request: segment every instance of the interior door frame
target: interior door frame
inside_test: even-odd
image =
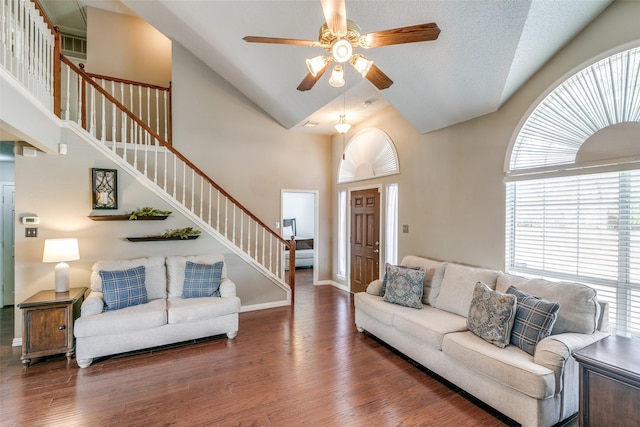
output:
[[[386,259],[385,249],[386,235],[386,229],[384,228],[386,213],[386,209],[382,209],[386,204],[386,195],[383,189],[383,184],[373,184],[362,186],[347,188],[347,213],[346,211],[347,228],[346,233],[347,237],[346,260],[346,271],[345,286],[350,293],[351,291],[351,202],[352,192],[355,192],[364,190],[377,189],[380,195],[380,202],[379,223],[380,237],[379,268],[379,277],[383,277],[384,260]]]
[[[301,189],[281,189],[281,201],[280,218],[278,222],[281,227],[277,227],[279,233],[280,233],[284,211],[284,193],[298,193],[313,194],[314,208],[313,255],[313,283],[317,284],[319,280],[318,265],[318,257],[319,247],[321,247],[321,243],[319,240],[319,190]]]

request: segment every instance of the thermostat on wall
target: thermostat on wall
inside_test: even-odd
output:
[[[39,217],[35,216],[25,216],[21,218],[22,223],[28,225],[35,225],[39,224]]]

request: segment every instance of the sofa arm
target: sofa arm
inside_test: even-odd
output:
[[[104,306],[103,293],[96,291],[92,291],[89,295],[83,302],[81,306],[81,316],[94,315],[102,313]]]
[[[571,357],[573,352],[598,341],[609,335],[608,333],[597,331],[593,334],[571,333],[563,333],[549,336],[540,341],[535,348],[534,359],[534,363],[541,365],[554,371],[556,384],[555,394],[559,393],[562,389],[564,370],[567,360]]]
[[[235,297],[236,295],[236,286],[234,282],[228,278],[223,278],[220,285],[219,289],[221,297]]]
[[[379,279],[377,279],[373,281],[367,286],[366,292],[373,295],[379,296],[382,286],[382,281]]]

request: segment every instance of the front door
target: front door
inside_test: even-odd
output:
[[[379,277],[379,254],[380,240],[379,236],[380,230],[380,195],[378,189],[366,189],[368,190],[355,191],[351,193],[351,281],[350,288],[353,293],[365,291],[369,283]]]

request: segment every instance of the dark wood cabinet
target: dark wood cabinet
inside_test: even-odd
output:
[[[611,336],[584,348],[573,355],[580,365],[580,401],[579,418],[580,426],[588,426],[597,427],[601,426],[632,427],[640,426],[640,342],[619,336]]]
[[[27,367],[30,363],[32,358],[56,354],[65,353],[69,361],[74,353],[74,346],[73,323],[80,314],[80,310],[87,288],[81,288],[73,288],[66,292],[58,293],[52,290],[41,291],[17,305],[23,312],[23,339],[21,361]]]

